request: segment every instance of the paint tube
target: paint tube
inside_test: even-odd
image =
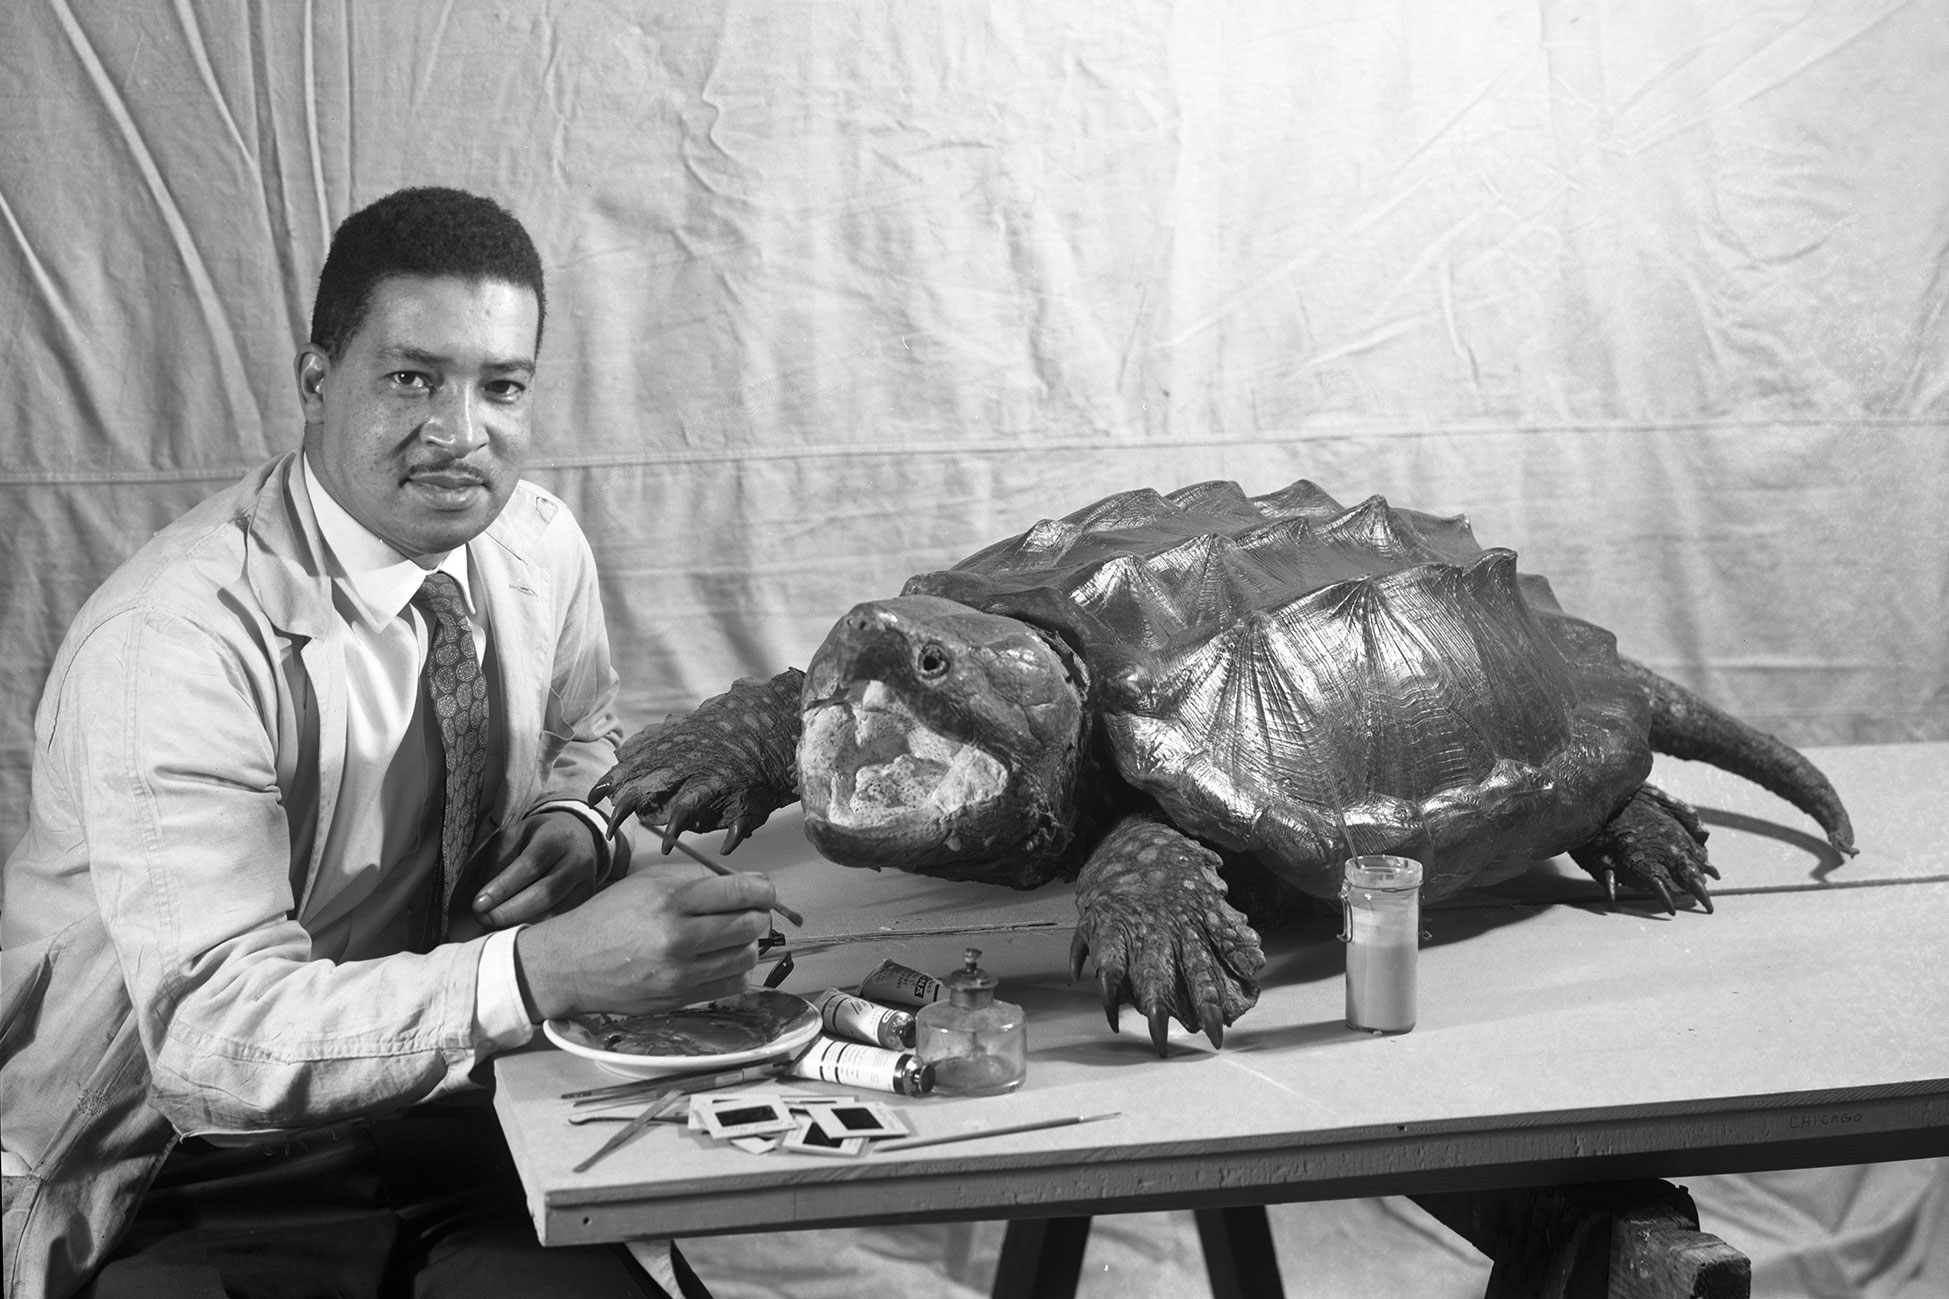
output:
[[[941,999],[947,992],[940,980],[929,974],[900,965],[890,960],[886,960],[865,977],[859,988],[859,996],[881,1003],[904,1006],[925,1006]]]
[[[790,1072],[793,1077],[913,1096],[924,1095],[932,1090],[934,1081],[933,1065],[922,1062],[913,1052],[890,1050],[861,1043],[844,1041],[822,1035],[791,1065]]]
[[[825,1029],[830,1034],[890,1049],[911,1048],[914,1043],[915,1025],[912,1013],[877,1004],[863,997],[851,995],[836,988],[829,988],[809,998],[812,1005],[820,1011]]]

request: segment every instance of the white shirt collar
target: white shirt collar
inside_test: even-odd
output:
[[[335,568],[332,576],[347,594],[363,622],[375,629],[397,617],[418,591],[429,571],[446,572],[457,581],[470,616],[479,617],[471,593],[466,547],[408,558],[357,521],[330,493],[315,476],[307,455],[301,455],[305,487]]]

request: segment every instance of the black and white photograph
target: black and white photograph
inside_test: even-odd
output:
[[[1949,6],[1938,0],[386,0],[6,0],[0,18],[0,1147],[3,1299],[840,1299],[897,1294],[936,1299],[1949,1299]]]

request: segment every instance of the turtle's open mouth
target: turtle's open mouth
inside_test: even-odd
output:
[[[923,722],[895,691],[877,679],[851,682],[844,694],[808,705],[800,748],[801,784],[807,810],[838,830],[911,841],[913,847],[942,845],[955,852],[953,822],[1002,796],[1010,779],[1006,766],[979,746],[941,734]]]
[[[808,839],[830,861],[1027,888],[1051,878],[1075,821],[1072,784],[1082,727],[1082,699],[1048,641],[1028,624],[929,596],[902,597],[859,605],[838,621],[807,667],[797,771]]]

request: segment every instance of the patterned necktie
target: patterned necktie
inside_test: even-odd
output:
[[[435,570],[426,577],[417,597],[434,616],[431,644],[423,670],[423,681],[437,720],[445,767],[441,844],[441,870],[435,874],[431,897],[427,947],[445,939],[448,914],[475,826],[486,767],[489,713],[487,684],[474,652],[473,638],[459,585],[452,576]]]

